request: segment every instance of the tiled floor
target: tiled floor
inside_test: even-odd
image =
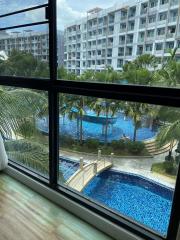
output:
[[[68,212],[52,203],[48,200],[33,191],[27,187],[18,182],[12,178],[0,172],[0,240],[112,240],[112,239]]]

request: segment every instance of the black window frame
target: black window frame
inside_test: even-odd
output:
[[[59,93],[73,94],[78,95],[106,98],[112,98],[117,100],[137,102],[143,102],[151,104],[176,107],[180,107],[180,89],[160,87],[155,87],[135,85],[121,85],[98,83],[58,80],[57,77],[57,33],[56,10],[56,0],[49,0],[47,4],[45,4],[1,15],[0,18],[5,17],[23,12],[28,11],[42,7],[46,7],[46,24],[49,24],[49,58],[50,78],[48,79],[31,78],[14,76],[0,76],[0,85],[39,90],[43,90],[48,92],[49,113],[49,180],[42,177],[9,160],[9,165],[19,171],[44,184],[50,188],[69,198],[75,202],[81,205],[105,218],[139,236],[147,240],[161,239],[172,240],[176,240],[179,224],[179,216],[178,207],[180,200],[180,174],[180,167],[177,176],[171,215],[167,236],[165,239],[156,233],[149,230],[144,227],[139,225],[135,222],[130,221],[122,216],[117,215],[90,200],[84,198],[79,194],[73,190],[63,185],[58,184],[59,141]],[[26,24],[17,26],[13,26],[10,28],[30,26],[40,24],[44,24],[44,22],[38,22],[40,23]],[[0,31],[10,29],[9,27],[7,28],[0,28]]]

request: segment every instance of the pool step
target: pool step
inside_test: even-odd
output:
[[[162,154],[168,152],[169,152],[170,147],[170,143],[168,143],[161,147],[160,148],[158,147],[156,142],[154,141],[156,140],[152,140],[148,142],[144,142],[147,150],[149,153],[149,154],[153,156]],[[173,147],[177,144],[177,141],[175,141]]]

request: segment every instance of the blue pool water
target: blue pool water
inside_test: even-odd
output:
[[[85,196],[94,200],[140,223],[163,235],[167,235],[168,224],[170,216],[173,194],[173,190],[141,177],[137,175],[129,174],[112,170],[107,170],[102,173],[96,176],[86,187],[83,192]],[[71,176],[77,171],[79,167],[79,163],[69,160],[64,159],[60,159],[60,168],[66,181]]]
[[[79,163],[77,162],[73,162],[72,160],[62,159],[61,157],[59,164],[60,171],[61,171],[66,182],[76,171],[77,171],[79,167]]]
[[[96,177],[87,185],[83,192],[83,194],[95,200],[132,219],[163,235],[167,234],[168,225],[170,216],[173,194],[172,190],[147,180],[143,178],[138,176],[110,170],[107,170]]]
[[[131,139],[133,139],[134,127],[133,122],[131,118],[125,118],[124,114],[119,112],[116,116],[117,118],[116,122],[113,124],[109,124],[108,131],[108,135],[107,140],[110,142],[114,140],[118,140],[122,138],[123,134],[124,134]],[[84,139],[91,138],[96,138],[100,140],[100,141],[104,141],[105,137],[102,130],[103,129],[103,125],[99,123],[90,122],[86,121],[83,121],[83,137]],[[70,135],[75,138],[78,138],[77,125],[77,119],[70,120],[67,115],[66,117],[61,117],[59,118],[60,124],[60,133]],[[145,118],[143,122],[141,127],[137,131],[137,140],[141,141],[147,139],[149,139],[155,136],[157,132],[157,129],[152,129],[152,127],[150,127],[148,122],[146,118]],[[44,132],[48,132],[48,123],[47,119],[42,119],[38,121],[38,128]]]

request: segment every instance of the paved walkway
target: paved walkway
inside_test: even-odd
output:
[[[144,176],[167,186],[173,188],[175,187],[175,179],[170,178],[160,174],[151,172],[151,167],[153,163],[163,162],[167,153],[166,153],[153,157],[136,157],[134,158],[130,156],[131,157],[117,157],[115,156],[112,158],[113,162],[113,169],[121,171],[128,172]],[[97,155],[93,154],[84,153],[80,153],[71,151],[62,151],[61,149],[60,156],[65,157],[71,159],[75,161],[79,161],[80,157],[83,157],[85,162],[89,163],[94,161],[97,159]],[[109,160],[110,156],[102,156],[102,160],[103,159]]]

